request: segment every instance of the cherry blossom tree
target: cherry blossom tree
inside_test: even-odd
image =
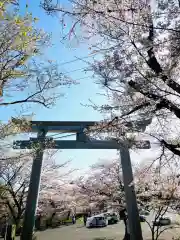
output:
[[[14,156],[1,160],[0,171],[0,180],[1,178],[3,188],[0,196],[2,205],[7,209],[8,215],[18,227],[23,216],[25,208],[25,204],[28,190],[30,176],[31,170],[32,159],[33,153],[23,154],[22,155]],[[44,208],[51,203],[55,192],[58,193],[59,191],[59,199],[63,199],[65,201],[60,195],[64,190],[68,178],[72,172],[72,170],[68,170],[68,161],[61,164],[57,164],[52,157],[52,155],[46,155],[42,171],[42,177],[39,196],[40,202],[39,208],[43,211],[47,211]],[[43,204],[41,203],[43,198]]]
[[[179,101],[179,95],[180,91],[179,82],[179,26],[180,22],[179,15],[179,1],[174,0],[168,1],[156,1],[140,0],[134,1],[128,0],[118,1],[114,0],[106,1],[97,0],[93,1],[73,1],[72,10],[64,8],[58,1],[54,1],[42,0],[42,7],[49,13],[62,13],[62,18],[69,16],[73,19],[74,23],[70,31],[70,35],[76,32],[76,28],[80,26],[86,39],[90,39],[98,35],[94,42],[90,46],[93,54],[97,54],[98,58],[89,67],[107,91],[108,103],[102,106],[95,103],[91,104],[95,109],[107,113],[107,118],[105,122],[109,133],[118,139],[130,132],[145,131],[146,126],[150,125],[145,133],[154,137],[159,142],[163,153],[167,150],[172,154],[179,156],[179,120],[180,116]]]
[[[107,161],[103,160],[105,161],[100,161],[95,164],[91,166],[88,172],[89,174],[83,176],[76,180],[77,192],[79,192],[82,198],[84,197],[88,202],[92,206],[100,210],[106,210],[108,205],[115,204],[119,206],[123,205],[124,201],[124,196],[122,179],[121,170],[118,160]]]
[[[173,158],[173,163],[171,163],[164,165],[155,164],[154,160],[151,165],[150,167],[147,163],[143,165],[136,167],[134,171],[135,184],[137,187],[137,196],[141,197],[140,196],[141,194],[145,196],[156,197],[160,199],[166,199],[164,200],[170,199],[171,203],[174,202],[176,205],[176,201],[179,197],[180,191],[179,185],[180,187],[179,170],[180,172],[179,164],[174,164],[174,160]]]
[[[170,165],[160,166],[156,164],[152,164],[150,168],[148,164],[141,165],[135,169],[135,182],[137,197],[142,206],[146,207],[150,212],[152,216],[148,219],[146,221],[149,227],[151,234],[153,240],[157,240],[164,232],[167,236],[169,229],[179,228],[179,222],[175,218],[176,210],[179,203],[180,191],[180,184],[179,173],[180,169],[179,166],[171,163]],[[168,216],[169,215],[173,216],[173,219],[171,221],[171,225],[164,227],[158,223],[160,219]],[[153,216],[153,221],[151,220]]]

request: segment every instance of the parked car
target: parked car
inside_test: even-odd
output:
[[[106,217],[105,218],[104,214],[99,214],[101,215],[97,215],[87,218],[86,225],[87,228],[100,227],[106,227],[108,225],[108,221]]]
[[[108,224],[116,224],[119,220],[117,213],[113,212],[106,212],[108,213],[104,213],[104,215],[107,219],[108,220]]]
[[[147,210],[141,209],[139,211],[140,215],[147,216],[151,213]]]
[[[141,222],[145,222],[146,221],[146,217],[143,215],[139,215],[140,221]]]
[[[167,217],[164,217],[160,218],[158,220],[154,221],[153,222],[155,226],[166,226],[171,224],[171,219]]]

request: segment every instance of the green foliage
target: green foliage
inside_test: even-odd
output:
[[[25,16],[21,16],[18,9],[13,8],[12,10],[9,10],[9,1],[6,0],[0,3],[0,81],[2,82],[0,88],[0,96],[2,96],[4,88],[14,79],[21,78],[27,75],[27,64],[30,58],[38,54],[39,52],[39,48],[45,35],[40,31],[35,28],[35,23],[37,19],[33,17],[31,13],[26,13]]]

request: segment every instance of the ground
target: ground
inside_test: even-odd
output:
[[[106,227],[102,228],[98,228],[88,229],[82,226],[78,226],[74,225],[75,226],[69,226],[56,229],[49,230],[37,234],[38,238],[38,240],[50,240],[48,239],[55,240],[81,240],[94,240],[100,238],[114,239],[122,239],[124,230],[123,231],[123,226],[120,225],[122,224],[116,224],[118,225],[113,225]]]
[[[97,228],[89,229],[85,228],[81,223],[75,225],[59,227],[60,228],[49,229],[41,232],[37,232],[36,234],[37,236],[37,240],[122,240],[124,235],[124,225],[122,221],[121,220],[118,224],[110,225],[106,227],[102,228]],[[178,227],[177,227],[164,232],[159,240],[172,240],[172,236],[173,237],[177,240],[177,237],[180,237],[180,228]],[[148,240],[152,239],[150,231],[148,226],[147,223],[141,223],[141,225],[143,233],[143,238],[144,240]],[[166,215],[171,218],[172,221],[177,221],[178,219],[180,223],[180,216],[175,216],[178,214],[168,214],[170,215]],[[147,222],[151,222],[155,219],[154,218],[153,214],[150,214],[147,218]],[[19,240],[18,236],[15,240]],[[166,227],[171,227],[171,225]]]
[[[37,233],[37,240],[100,240],[104,238],[108,240],[121,240],[123,239],[124,231],[124,226],[122,222],[119,223],[114,225],[110,225],[104,228],[98,228],[88,229],[80,225],[67,226],[54,229],[50,229],[42,232]],[[160,239],[167,240],[172,240],[173,235],[175,237],[180,236],[180,230],[178,229],[171,229],[163,235]],[[142,227],[144,239],[151,239],[149,229],[146,223],[142,223]]]

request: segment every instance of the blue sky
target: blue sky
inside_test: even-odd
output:
[[[67,74],[74,79],[79,80],[80,84],[71,87],[64,90],[65,96],[57,101],[56,106],[51,109],[46,109],[41,106],[36,105],[33,106],[32,111],[35,112],[34,120],[71,121],[77,121],[100,120],[104,117],[99,113],[91,108],[82,106],[81,104],[88,104],[88,99],[89,99],[98,104],[104,104],[105,99],[97,93],[103,92],[95,82],[90,73],[85,73],[82,71],[73,71],[82,68],[82,69],[87,65],[82,61],[77,61],[67,64],[63,64],[76,59],[76,56],[80,58],[88,56],[89,52],[87,43],[81,44],[78,45],[74,40],[67,41],[65,45],[60,42],[61,26],[57,18],[49,16],[39,7],[39,0],[28,0],[30,1],[21,0],[22,13],[24,11],[26,2],[29,4],[29,11],[31,11],[34,16],[39,18],[38,27],[42,28],[47,32],[52,33],[52,40],[53,46],[45,51],[43,58],[56,61],[63,72],[72,72]],[[83,169],[94,163],[99,159],[104,159],[113,158],[117,156],[117,151],[107,150],[65,150],[58,154],[57,155],[57,161],[62,161],[70,159],[72,160],[72,167]],[[21,106],[12,106],[14,107],[2,108],[0,110],[1,120],[6,121],[12,116],[17,114],[21,110]],[[74,24],[69,19],[65,26],[68,28]],[[133,154],[133,159],[140,158],[139,152],[138,154]],[[89,56],[88,61],[92,60]],[[79,36],[80,32],[78,32]]]

